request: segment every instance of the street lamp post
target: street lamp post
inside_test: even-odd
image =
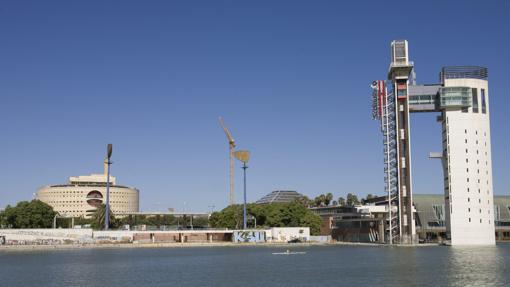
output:
[[[235,151],[234,155],[239,161],[243,162],[243,166],[244,184],[244,193],[243,214],[243,229],[247,229],[247,222],[246,201],[246,169],[248,168],[247,163],[249,160],[250,156],[250,152],[245,150]]]
[[[246,164],[246,162],[243,162],[243,175],[244,181],[244,192],[243,199],[244,197],[243,210],[243,229],[247,229],[247,220],[246,201],[246,169],[248,168]]]
[[[109,219],[110,209],[109,198],[110,178],[110,168],[111,162],[110,160],[112,152],[112,144],[108,144],[107,149],[107,169],[106,190],[106,194],[105,215],[105,230],[109,229]]]

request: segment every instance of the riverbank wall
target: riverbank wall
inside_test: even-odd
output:
[[[308,242],[311,240],[309,227],[274,227],[276,228],[249,230],[209,229],[197,230],[137,231],[122,230],[102,231],[97,231],[90,229],[0,229],[0,246],[22,246],[29,245],[33,246],[54,245],[80,245],[103,244],[163,244],[220,243],[285,243],[290,241],[303,242]]]

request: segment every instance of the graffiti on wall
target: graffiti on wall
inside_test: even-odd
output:
[[[238,230],[233,232],[233,242],[239,243],[240,242],[265,242],[266,240],[266,235],[265,231],[258,231],[242,230]]]

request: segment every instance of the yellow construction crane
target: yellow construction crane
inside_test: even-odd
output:
[[[225,133],[227,137],[229,145],[229,165],[230,163],[229,169],[230,183],[229,200],[229,204],[231,205],[235,204],[234,180],[234,156],[235,142],[230,133],[226,127],[223,121],[222,117],[219,117],[219,122]]]

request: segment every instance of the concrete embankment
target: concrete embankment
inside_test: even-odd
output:
[[[125,248],[178,248],[201,247],[251,247],[255,246],[276,247],[300,247],[309,246],[330,245],[334,245],[330,243],[236,243],[230,242],[200,243],[194,242],[196,243],[103,243],[81,244],[69,244],[47,245],[6,245],[0,246],[0,251],[18,250],[22,251],[31,250],[67,250],[80,249]]]
[[[81,244],[69,244],[47,245],[8,245],[0,246],[0,252],[5,251],[33,251],[56,250],[68,250],[91,249],[112,249],[135,248],[182,248],[205,247],[233,247],[237,248],[248,247],[280,247],[284,248],[297,247],[322,246],[340,246],[363,247],[423,247],[438,246],[438,244],[401,245],[392,245],[392,246],[381,244],[346,242],[336,242],[320,243],[316,242],[298,243],[238,243],[228,242],[200,243],[194,242],[196,243],[103,243]]]

